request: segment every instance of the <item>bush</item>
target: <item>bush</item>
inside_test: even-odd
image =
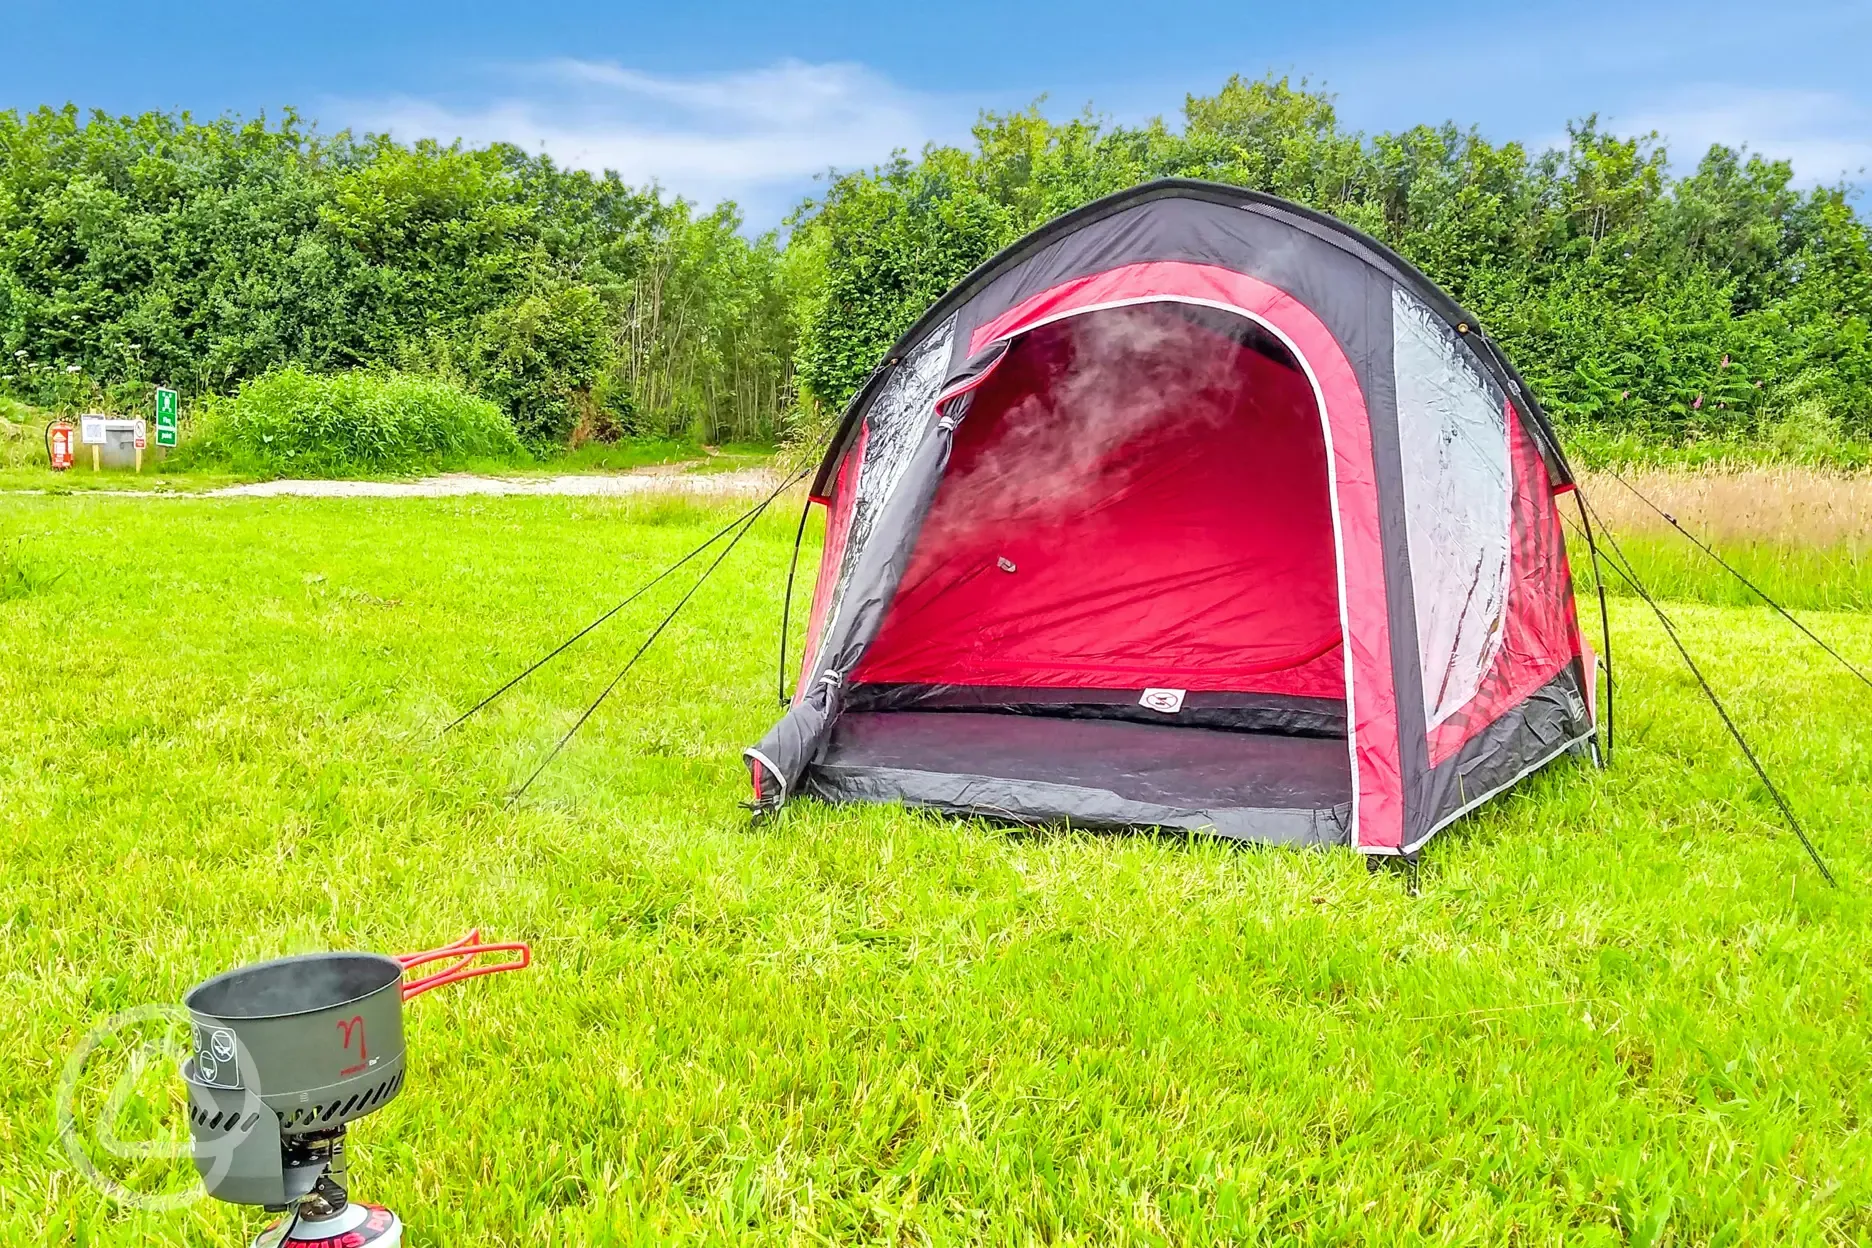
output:
[[[497,309],[480,319],[470,376],[479,391],[497,401],[512,418],[521,435],[534,445],[563,444],[579,423],[610,345],[604,305],[589,288],[567,285],[545,295],[534,295]]]
[[[292,365],[246,383],[234,397],[208,400],[201,412],[199,429],[180,450],[183,463],[219,462],[239,470],[275,475],[330,477],[437,470],[476,460],[524,458],[527,454],[507,416],[494,404],[441,380],[399,373],[352,372],[317,376]]]

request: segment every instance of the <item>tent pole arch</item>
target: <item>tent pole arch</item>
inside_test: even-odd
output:
[[[1412,263],[1374,237],[1331,215],[1252,189],[1198,179],[1163,178],[1118,191],[1063,214],[983,260],[904,331],[848,401],[815,476],[812,493],[824,496],[837,463],[847,450],[859,420],[882,383],[899,364],[906,351],[943,320],[982,291],[994,279],[1064,237],[1112,215],[1156,199],[1194,198],[1283,220],[1356,257],[1386,275],[1432,308],[1449,326],[1485,348],[1479,354],[1500,385],[1525,400],[1536,440],[1557,484],[1572,483],[1574,476],[1550,420],[1531,389],[1474,316]]]

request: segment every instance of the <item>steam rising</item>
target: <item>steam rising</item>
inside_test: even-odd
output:
[[[955,515],[969,516],[968,528],[1015,522],[1025,525],[1059,522],[1084,494],[1064,484],[1100,478],[1107,497],[1122,493],[1161,468],[1142,448],[1150,433],[1164,424],[1215,426],[1240,416],[1251,381],[1238,364],[1239,341],[1223,325],[1212,328],[1194,321],[1179,304],[1143,304],[1071,317],[1036,331],[1015,346],[996,377],[977,394],[971,419],[996,421],[979,453],[953,469],[949,487]],[[999,412],[982,409],[1005,403]]]

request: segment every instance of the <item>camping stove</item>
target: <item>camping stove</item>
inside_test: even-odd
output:
[[[382,1206],[354,1203],[347,1192],[346,1125],[386,1105],[402,1091],[405,1071],[401,1003],[433,988],[480,975],[524,968],[531,960],[525,943],[483,944],[477,930],[450,946],[400,957],[337,951],[279,959],[233,970],[194,987],[185,998],[193,1029],[193,1054],[184,1064],[194,1162],[211,1197],[234,1203],[259,1205],[287,1216],[256,1239],[256,1248],[298,1244],[348,1248],[393,1248],[401,1243],[402,1222]],[[405,980],[407,970],[441,960],[448,965],[412,980]],[[477,956],[499,951],[518,955],[500,963],[472,965]]]
[[[344,1127],[288,1141],[282,1151],[282,1167],[302,1171],[323,1167],[309,1192],[281,1210],[289,1215],[257,1237],[254,1248],[291,1248],[292,1244],[326,1248],[398,1248],[402,1242],[403,1224],[396,1214],[383,1206],[355,1203],[348,1198],[344,1154]]]

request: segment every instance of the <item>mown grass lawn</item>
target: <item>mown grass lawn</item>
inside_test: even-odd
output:
[[[472,927],[534,942],[533,969],[451,988],[409,1006],[412,1076],[403,1097],[352,1130],[354,1191],[400,1210],[414,1245],[670,1242],[857,1243],[1701,1244],[1858,1243],[1872,1239],[1872,937],[1865,790],[1872,764],[1872,697],[1763,610],[1678,602],[1671,607],[1828,855],[1844,886],[1827,889],[1786,832],[1641,606],[1614,602],[1623,677],[1615,768],[1559,764],[1434,842],[1418,898],[1350,853],[1247,850],[1197,839],[1029,833],[890,810],[793,806],[777,824],[748,827],[738,751],[771,721],[778,604],[792,517],[766,519],[517,809],[502,801],[683,587],[672,583],[456,736],[435,738],[453,714],[719,525],[730,513],[691,503],[578,499],[333,500],[22,498],[0,500],[0,547],[18,567],[0,613],[0,1242],[121,1245],[246,1243],[262,1217],[206,1200],[166,1212],[111,1204],[69,1161],[54,1114],[61,1070],[90,1027],[246,960],[337,946],[399,951],[441,943]],[[169,1070],[144,1069],[118,1129],[174,1136],[181,1102]],[[104,1172],[147,1193],[186,1189],[187,1163],[108,1159]],[[1872,619],[1819,612],[1805,618],[1859,661],[1872,661]],[[91,1120],[114,1079],[108,1043],[80,1082],[80,1118]]]

